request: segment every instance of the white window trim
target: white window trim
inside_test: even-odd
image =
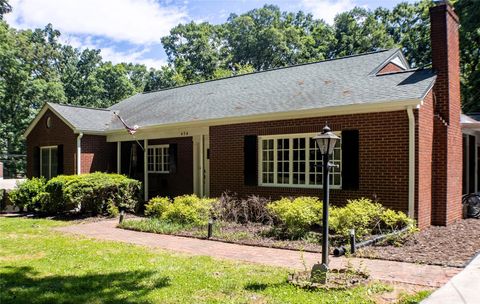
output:
[[[49,179],[53,177],[52,176],[51,172],[52,168],[51,163],[52,163],[51,158],[52,157],[51,153],[53,148],[54,148],[58,149],[58,145],[55,145],[51,146],[41,146],[40,149],[40,176],[47,178],[47,176],[44,175],[42,171],[43,171],[43,163],[42,150],[48,150],[49,158],[48,176]],[[58,163],[58,160],[57,161]],[[58,167],[58,164],[57,165]]]
[[[277,184],[277,141],[274,140],[274,159],[274,183],[263,183],[262,178],[263,174],[262,161],[262,140],[274,139],[288,139],[305,137],[313,137],[319,133],[296,133],[294,134],[263,135],[257,137],[257,158],[258,178],[257,176],[258,185],[262,187],[287,188],[300,188],[323,189],[323,185],[315,185],[309,184],[310,174],[310,150],[309,141],[306,141],[305,146],[306,153],[305,160],[305,184],[293,184],[293,178],[292,169],[293,163],[290,158],[289,164],[290,168],[290,180],[288,184]],[[330,184],[330,189],[342,189],[343,182],[340,171],[340,185],[334,185]],[[289,153],[290,157],[293,157],[293,145],[289,143]],[[334,131],[333,133],[341,137],[341,131]]]
[[[147,173],[154,173],[167,174],[171,172],[169,171],[162,171],[152,170],[148,170],[149,164],[148,162],[150,154],[149,156],[148,151],[149,153],[150,149],[153,149],[153,156],[154,164],[154,168],[156,168],[156,148],[167,148],[167,154],[168,152],[169,144],[162,144],[160,145],[148,145],[147,150],[147,159],[146,157],[147,162],[146,166],[147,170]],[[161,166],[163,169],[163,157],[162,160],[162,166]]]

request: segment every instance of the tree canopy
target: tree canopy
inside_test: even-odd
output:
[[[415,3],[401,2],[392,9],[378,8],[373,10],[357,7],[337,15],[331,25],[304,12],[285,12],[273,5],[266,5],[239,15],[232,13],[224,23],[193,22],[176,25],[161,41],[168,58],[168,65],[156,69],[133,63],[116,64],[103,60],[99,49],[78,49],[59,41],[61,33],[48,23],[43,29],[27,30],[18,30],[9,26],[2,18],[13,9],[6,0],[0,0],[0,135],[0,159],[6,155],[25,154],[25,143],[21,135],[38,111],[47,101],[102,108],[107,107],[136,93],[161,89],[185,84],[296,64],[333,58],[394,47],[401,47],[412,67],[427,67],[431,64],[428,9],[434,4],[432,0],[421,0]],[[454,5],[460,17],[461,70],[462,100],[464,111],[480,111],[480,2],[475,0],[457,0]],[[6,164],[11,172],[23,172],[24,162],[12,162]]]

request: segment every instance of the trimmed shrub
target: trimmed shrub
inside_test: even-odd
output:
[[[41,201],[44,196],[45,186],[45,180],[43,177],[39,178],[35,178],[28,179],[21,183],[17,183],[17,187],[13,190],[8,193],[9,198],[12,203],[21,210],[34,211],[41,211]]]
[[[385,209],[381,215],[381,217],[380,217],[382,225],[388,229],[393,230],[399,230],[407,226],[414,226],[414,220],[410,218],[404,213],[400,211],[398,212],[395,211],[390,209]]]
[[[299,197],[294,199],[286,198],[282,198],[281,200],[275,201],[267,205],[267,208],[271,213],[276,221],[288,236],[295,238],[303,236],[315,224],[321,222],[322,216],[322,203],[317,197]]]
[[[174,198],[173,202],[167,198],[163,198],[161,197],[152,199],[146,206],[146,210],[148,210],[148,215],[154,216],[171,223],[175,223],[185,225],[206,225],[209,219],[212,215],[212,205],[215,201],[215,199],[204,198],[200,198],[195,195],[185,195],[183,196],[179,196]]]
[[[160,218],[165,211],[172,202],[168,197],[155,197],[150,200],[145,206],[145,215],[153,217]]]
[[[413,224],[413,220],[409,219],[404,213],[384,208],[381,204],[372,202],[370,199],[362,198],[354,200],[348,200],[347,206],[341,207],[332,207],[330,213],[329,221],[330,229],[335,233],[347,237],[351,229],[355,229],[356,237],[361,238],[365,236],[377,233],[382,233],[382,229],[391,230],[396,230]]]
[[[213,204],[213,211],[216,218],[222,221],[234,222],[243,224],[251,222],[268,224],[272,223],[273,219],[266,206],[270,203],[270,200],[258,196],[252,195],[245,199],[239,199],[235,194],[231,194],[225,191],[220,198]]]
[[[43,211],[52,214],[73,210],[81,213],[100,214],[115,216],[120,208],[129,211],[133,211],[139,200],[141,185],[139,181],[131,179],[119,174],[111,174],[96,172],[96,173],[66,176],[58,176],[47,182],[45,189],[47,193],[42,200],[42,207]]]

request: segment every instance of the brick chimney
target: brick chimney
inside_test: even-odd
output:
[[[460,218],[462,214],[461,201],[462,169],[462,138],[460,120],[461,109],[460,90],[459,26],[459,20],[452,6],[446,1],[437,1],[435,6],[430,9],[431,34],[432,66],[437,76],[433,90],[435,105],[432,185],[432,225],[447,225]]]

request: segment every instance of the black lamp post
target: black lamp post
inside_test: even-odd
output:
[[[327,125],[326,125],[321,133],[312,138],[316,141],[322,155],[323,179],[323,207],[322,230],[322,265],[314,265],[312,272],[319,270],[325,273],[328,271],[329,235],[328,219],[329,215],[328,208],[329,210],[329,172],[331,167],[335,166],[329,163],[329,159],[334,150],[336,143],[340,138],[333,133]]]

